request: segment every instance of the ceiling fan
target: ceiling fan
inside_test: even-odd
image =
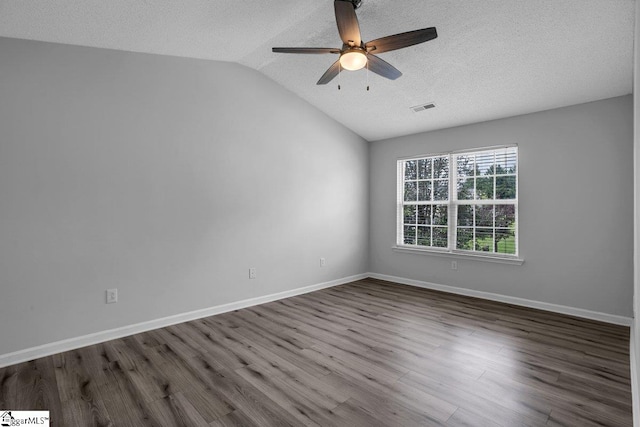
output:
[[[327,84],[343,69],[353,71],[362,69],[366,66],[372,72],[389,79],[394,80],[403,75],[400,71],[374,54],[386,52],[403,48],[428,41],[437,37],[436,27],[433,27],[387,36],[364,43],[361,39],[361,35],[355,9],[359,7],[362,0],[334,0],[334,8],[338,30],[343,43],[341,48],[274,47],[271,51],[279,53],[316,54],[340,54],[339,59],[330,66],[316,84],[321,85]]]

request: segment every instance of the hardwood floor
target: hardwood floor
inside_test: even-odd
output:
[[[319,426],[632,426],[632,416],[629,371],[629,328],[508,305],[368,279],[329,289],[124,338],[0,369],[0,409],[49,409],[53,426]]]

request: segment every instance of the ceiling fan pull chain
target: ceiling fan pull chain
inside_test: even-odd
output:
[[[341,65],[342,64],[338,63],[338,90],[341,90],[340,81],[341,83]]]
[[[369,61],[367,61],[366,66],[366,75],[367,85],[366,90],[368,91],[370,90],[369,83]]]

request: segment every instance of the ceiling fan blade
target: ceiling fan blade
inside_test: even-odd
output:
[[[435,26],[428,28],[392,35],[370,41],[365,44],[367,51],[377,54],[402,48],[425,42],[436,38],[437,34]]]
[[[379,75],[389,79],[394,80],[402,76],[402,73],[392,65],[378,57],[372,54],[367,54],[368,62],[368,69],[373,72]]]
[[[284,53],[307,54],[319,54],[336,53],[340,53],[340,50],[335,48],[315,48],[293,47],[291,48],[279,47],[272,48],[272,52],[279,53]]]
[[[336,20],[340,36],[344,44],[359,47],[361,46],[361,35],[357,18],[354,6],[351,2],[347,1],[335,0],[334,5]]]
[[[322,76],[317,83],[317,85],[322,85],[326,84],[331,81],[331,80],[337,76],[340,70],[340,64],[339,60],[332,64]]]

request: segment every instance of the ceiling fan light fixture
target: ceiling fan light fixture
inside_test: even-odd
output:
[[[351,50],[342,54],[339,59],[341,67],[346,70],[355,71],[364,68],[367,63],[367,56],[363,51],[359,50]]]

